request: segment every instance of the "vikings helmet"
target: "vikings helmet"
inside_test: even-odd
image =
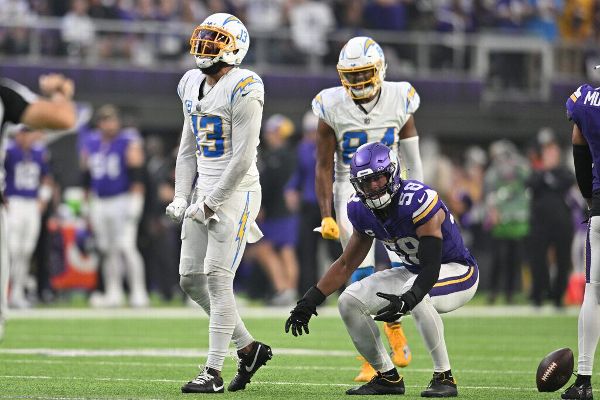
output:
[[[342,84],[352,99],[358,100],[371,98],[377,93],[385,77],[386,67],[385,58],[382,48],[372,39],[368,37],[354,37],[347,42],[341,50],[337,66],[338,73]]]
[[[200,68],[207,68],[220,61],[230,65],[236,66],[240,64],[247,53],[249,48],[250,38],[247,30],[243,23],[236,17],[230,14],[224,13],[217,13],[209,16],[199,25],[195,28],[190,39],[190,44],[191,48],[190,53],[195,56],[197,66]]]
[[[387,207],[391,202],[392,197],[397,193],[400,188],[402,181],[400,175],[400,163],[394,151],[383,144],[378,142],[372,142],[363,145],[358,148],[351,161],[350,166],[350,180],[360,200],[372,209],[381,209]],[[383,176],[387,177],[385,184],[379,188],[374,190],[371,184]]]

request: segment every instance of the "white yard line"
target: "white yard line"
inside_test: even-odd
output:
[[[9,379],[33,379],[56,380],[68,380],[111,382],[140,382],[140,378],[124,378],[102,377],[84,377],[62,376],[30,375],[0,375],[0,378]],[[269,381],[252,380],[252,384],[267,385],[302,386],[319,386],[342,387],[353,387],[359,385],[356,383],[351,384],[347,383],[323,383],[301,382]],[[537,391],[532,387],[516,387],[494,386],[464,386],[462,385],[458,388],[465,389],[507,390],[532,391]],[[163,379],[152,379],[144,378],[143,382],[164,383],[174,383],[181,384],[183,380]],[[406,385],[406,387],[413,388],[423,388],[423,385]]]
[[[97,309],[83,308],[79,309],[67,308],[43,308],[23,310],[9,310],[8,319],[135,319],[151,319],[155,318],[168,319],[207,319],[206,315],[200,308],[184,307],[175,307],[173,308],[159,308],[137,309],[126,308],[108,309]],[[494,317],[544,317],[558,315],[576,316],[579,312],[579,307],[569,307],[560,312],[549,306],[538,308],[530,306],[467,306],[447,314],[444,314],[444,318],[461,317],[483,318]],[[288,318],[291,307],[240,307],[239,311],[242,318]],[[337,307],[333,306],[319,308],[319,317],[339,317]]]

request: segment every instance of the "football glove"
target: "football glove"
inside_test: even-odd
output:
[[[220,219],[215,212],[210,217],[206,217],[205,212],[205,205],[203,200],[199,200],[192,204],[188,207],[185,212],[185,218],[189,218],[193,220],[198,223],[203,223],[201,224],[207,225],[212,220],[219,223]]]
[[[188,205],[187,201],[184,199],[179,197],[175,197],[171,203],[167,206],[165,212],[167,216],[175,222],[178,223],[182,221],[185,212]]]
[[[389,301],[391,303],[376,312],[377,313],[373,320],[388,322],[394,322],[407,313],[416,305],[416,298],[410,290],[400,296],[379,292],[376,293],[377,296]]]
[[[339,228],[335,220],[331,217],[326,217],[322,219],[321,226],[321,234],[324,239],[335,240],[339,239]]]
[[[306,334],[309,334],[308,324],[312,315],[317,316],[316,307],[324,301],[326,297],[316,286],[312,286],[306,293],[303,298],[299,300],[294,308],[290,313],[290,317],[286,320],[285,327],[285,332],[287,333],[291,330],[294,336],[302,335],[303,329]]]

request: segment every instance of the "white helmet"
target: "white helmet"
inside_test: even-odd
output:
[[[190,39],[190,44],[191,48],[190,53],[195,56],[197,66],[200,68],[207,68],[220,61],[232,65],[236,66],[240,64],[247,53],[249,48],[250,40],[248,32],[243,23],[236,17],[230,14],[224,13],[215,13],[206,18],[201,24],[196,27]]]
[[[337,68],[342,84],[352,99],[367,99],[373,97],[379,89],[385,77],[386,66],[383,50],[372,38],[363,36],[350,39],[341,50],[338,63]]]

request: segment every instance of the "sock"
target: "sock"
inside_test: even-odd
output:
[[[382,376],[388,380],[392,381],[396,381],[400,379],[400,376],[396,368],[393,368],[390,370],[382,373]]]
[[[578,374],[574,385],[579,386],[583,385],[587,386],[591,385],[591,376],[589,375],[582,375]]]

